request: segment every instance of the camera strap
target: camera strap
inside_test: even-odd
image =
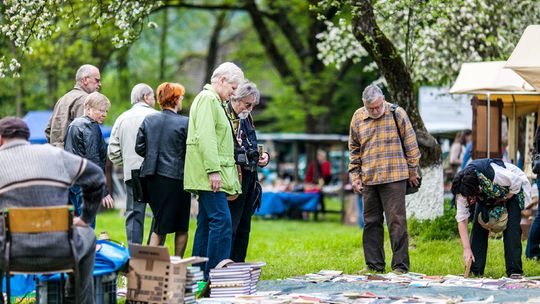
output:
[[[233,125],[231,121],[232,120],[231,116],[234,115],[232,111],[231,110],[229,114],[226,108],[227,105],[222,104],[222,107],[226,115],[228,121],[230,125],[232,134],[233,136],[233,140],[235,148],[243,149],[243,148],[238,142],[236,139],[237,137],[235,133]]]

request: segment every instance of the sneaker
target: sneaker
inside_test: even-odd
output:
[[[408,270],[398,269],[394,269],[392,272],[397,275],[401,275],[405,274],[409,272]]]
[[[357,272],[357,274],[361,275],[372,274],[378,274],[383,273],[383,270],[377,270],[369,267],[365,267]]]
[[[514,273],[515,274],[511,274],[509,277],[512,279],[520,280],[523,279],[523,275],[522,274]]]

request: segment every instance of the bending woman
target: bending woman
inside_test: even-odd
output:
[[[150,245],[157,246],[161,244],[167,233],[175,233],[175,255],[183,257],[187,243],[190,212],[191,195],[183,190],[183,175],[188,124],[188,118],[177,113],[181,108],[181,104],[185,90],[182,85],[174,83],[162,83],[157,90],[157,100],[162,111],[158,113],[148,115],[144,120],[138,132],[135,150],[144,160],[141,166],[140,176],[145,178],[148,200],[154,216],[154,225],[150,240]]]
[[[466,265],[472,261],[471,274],[478,276],[483,276],[485,267],[488,243],[489,230],[496,232],[503,231],[503,236],[507,277],[519,278],[523,275],[521,256],[522,252],[520,218],[520,213],[525,203],[530,202],[530,191],[531,187],[525,173],[512,164],[506,163],[499,159],[479,159],[473,161],[455,176],[452,186],[452,193],[456,195],[458,228],[463,248],[463,260]],[[468,223],[471,207],[474,211],[473,224],[470,241],[468,235]]]

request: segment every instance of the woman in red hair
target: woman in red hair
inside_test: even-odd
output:
[[[183,182],[184,165],[188,122],[188,118],[177,113],[180,110],[185,91],[182,85],[175,83],[162,83],[157,90],[157,100],[162,111],[158,113],[148,115],[144,120],[138,132],[135,150],[144,160],[141,166],[140,176],[145,180],[147,198],[154,216],[154,223],[149,244],[154,246],[161,245],[167,233],[175,233],[175,255],[182,257],[186,247],[188,235],[191,195],[184,191]]]

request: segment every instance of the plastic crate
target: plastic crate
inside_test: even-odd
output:
[[[117,302],[116,294],[117,288],[117,273],[113,272],[113,273],[103,275],[98,277],[94,277],[94,284],[95,304],[116,304]],[[62,303],[62,293],[64,290],[60,280],[41,281],[37,280],[36,285],[36,303],[41,304],[57,304]],[[65,275],[65,282],[67,279],[67,275]]]

